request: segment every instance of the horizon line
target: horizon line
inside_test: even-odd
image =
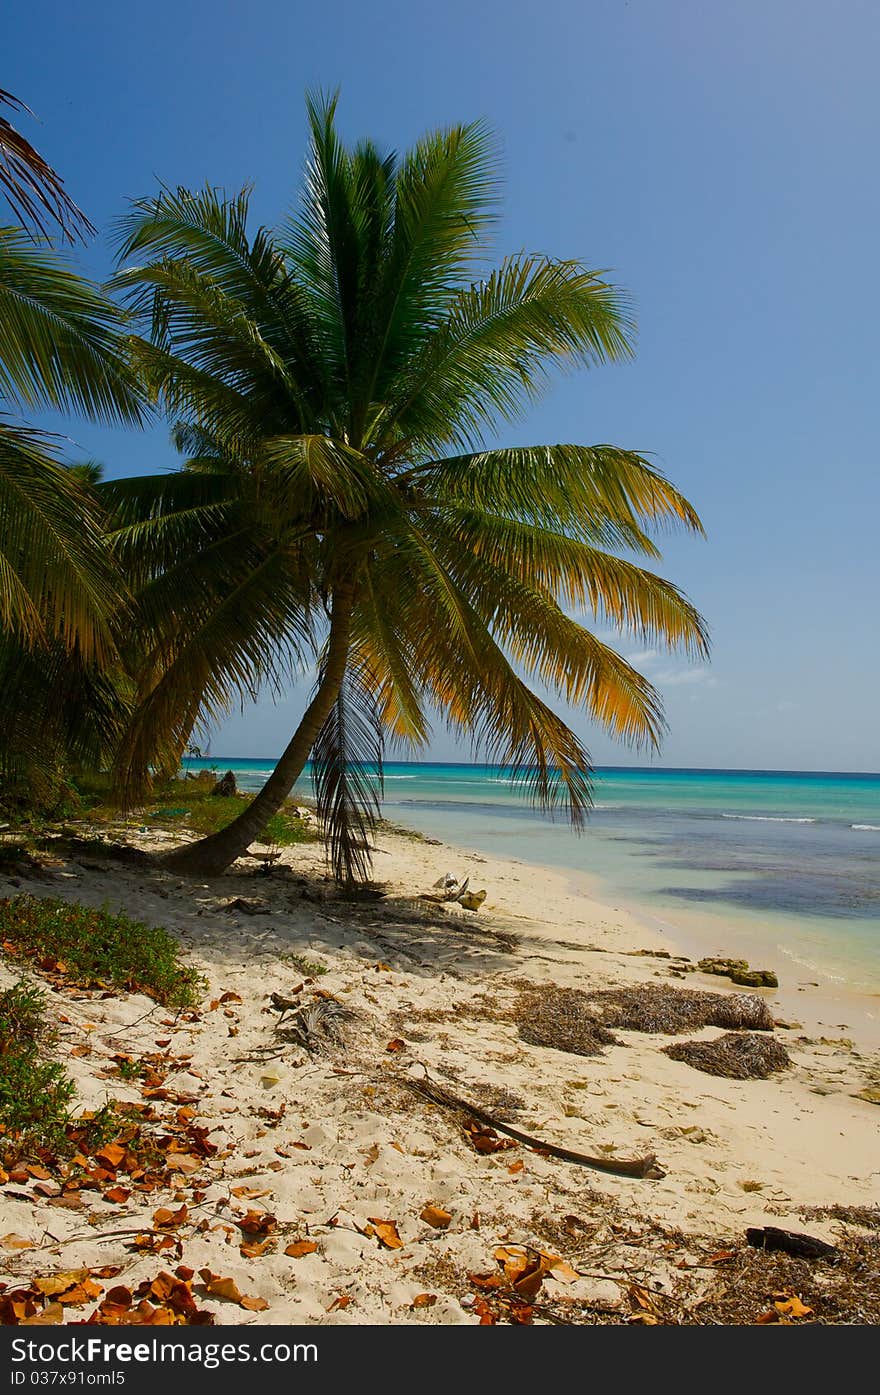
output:
[[[600,764],[592,767],[593,772],[630,770],[648,773],[695,773],[860,776],[880,779],[880,771],[777,767],[730,767],[690,766],[686,767]],[[384,765],[434,766],[454,768],[477,768],[499,770],[520,768],[500,762],[443,761],[439,760],[387,760]],[[200,756],[185,756],[181,758],[181,764],[187,761],[206,760],[221,764],[226,761],[243,760],[256,761],[267,764],[276,764],[281,756],[220,756],[210,753]],[[353,762],[352,764],[371,765],[375,762]]]

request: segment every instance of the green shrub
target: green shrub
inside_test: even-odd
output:
[[[24,896],[0,901],[0,941],[8,954],[33,961],[37,967],[62,973],[67,980],[83,987],[104,987],[140,992],[175,1010],[195,1005],[201,981],[194,968],[181,964],[178,945],[165,928],[148,926],[123,914],[58,900]]]
[[[136,817],[144,819],[151,826],[172,831],[187,830],[202,837],[223,829],[249,805],[253,795],[218,796],[212,793],[218,777],[217,770],[200,770],[193,779],[176,777],[156,783],[147,802],[136,811]],[[110,800],[110,781],[106,775],[78,775],[76,784],[81,800],[82,815],[89,823],[117,825],[127,815]],[[285,808],[268,820],[259,840],[283,847],[316,840],[315,835],[305,822]]]
[[[0,994],[0,1143],[59,1145],[63,1140],[69,1105],[75,1088],[60,1064],[44,1057],[53,1044],[53,1034],[45,1022],[45,994],[21,981]]]
[[[316,977],[328,973],[328,967],[319,961],[310,959],[300,954],[291,952],[280,956],[283,961],[291,964],[302,974],[307,977]]]
[[[243,812],[251,801],[251,796],[209,796],[197,801],[190,799],[191,806],[188,812],[187,825],[193,832],[204,835],[219,831],[224,828]],[[258,840],[280,846],[288,846],[311,840],[311,834],[306,824],[295,816],[283,810],[269,819]]]

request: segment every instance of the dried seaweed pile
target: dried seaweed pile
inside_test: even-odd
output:
[[[562,1218],[537,1215],[533,1218],[534,1232],[522,1246],[498,1250],[486,1256],[484,1272],[472,1272],[458,1265],[451,1254],[437,1252],[411,1272],[420,1283],[468,1301],[484,1323],[578,1325],[786,1325],[797,1326],[876,1324],[880,1321],[880,1253],[874,1236],[864,1236],[843,1225],[835,1238],[834,1258],[808,1258],[756,1248],[736,1239],[690,1234],[660,1226],[647,1217],[635,1228],[605,1195],[594,1197],[596,1213]],[[619,1297],[571,1297],[563,1284],[543,1285],[525,1300],[500,1263],[519,1247],[536,1257],[555,1249],[576,1272],[597,1280],[608,1279],[618,1286]]]
[[[774,1022],[769,1006],[763,998],[755,994],[716,994],[704,991],[676,989],[666,985],[643,984],[602,991],[583,996],[587,1002],[599,1008],[602,1022],[606,1027],[673,1035],[707,1026],[741,1030],[773,1031]]]
[[[603,1046],[620,1043],[613,1033],[589,1011],[590,997],[581,990],[555,987],[537,987],[533,990],[521,993],[513,1009],[513,1017],[518,1026],[520,1038],[531,1045],[546,1047],[582,1056],[600,1055]]]
[[[767,1323],[825,1324],[877,1324],[880,1320],[880,1252],[875,1238],[846,1233],[836,1240],[841,1254],[833,1265],[751,1248],[739,1249],[719,1273],[715,1292],[692,1307],[684,1319],[687,1323],[723,1325]]]
[[[786,1069],[793,1064],[785,1048],[774,1039],[750,1033],[729,1032],[711,1041],[690,1041],[671,1044],[663,1052],[675,1060],[683,1061],[695,1068],[711,1075],[739,1079],[763,1079],[778,1071]]]
[[[837,1203],[830,1206],[805,1208],[800,1214],[805,1218],[814,1218],[821,1219],[830,1218],[867,1229],[880,1231],[880,1205],[871,1206],[845,1205]]]

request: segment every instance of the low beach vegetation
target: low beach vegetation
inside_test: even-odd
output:
[[[101,988],[143,993],[170,1009],[183,1010],[196,1004],[201,980],[195,970],[181,961],[179,946],[167,929],[147,925],[122,913],[49,898],[20,896],[0,900],[0,943],[9,959],[24,961],[54,977],[82,988]]]
[[[45,995],[42,990],[22,980],[0,994],[0,1153],[31,1144],[57,1146],[62,1139],[74,1088],[63,1067],[51,1054],[55,1038],[47,1023]]]

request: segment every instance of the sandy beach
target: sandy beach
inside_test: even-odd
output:
[[[106,1268],[103,1289],[137,1286],[174,1267],[230,1278],[257,1311],[211,1293],[202,1300],[218,1323],[470,1323],[509,1317],[486,1276],[512,1274],[534,1250],[549,1257],[529,1321],[670,1320],[724,1288],[721,1255],[742,1245],[746,1227],[776,1226],[835,1241],[843,1222],[811,1208],[874,1207],[880,1197],[877,1104],[857,1095],[880,1082],[880,1057],[861,1016],[805,985],[764,992],[793,1067],[762,1081],[710,1076],[660,1049],[677,1038],[620,1029],[598,1055],[584,1056],[523,1041],[514,1011],[521,994],[554,986],[592,991],[644,984],[733,993],[726,980],[686,971],[677,946],[629,912],[595,902],[585,881],[382,829],[373,866],[384,896],[346,903],[335,896],[318,843],[287,849],[271,876],[255,875],[251,862],[212,882],[186,882],[167,871],[122,865],[97,853],[0,886],[0,893],[60,896],[126,912],[172,930],[207,983],[200,1010],[175,1019],[147,998],[48,987],[50,1008],[82,1109],[99,1109],[108,1099],[144,1103],[143,1082],[118,1076],[119,1055],[163,1063],[149,1106],[160,1116],[185,1108],[208,1146],[170,1173],[166,1188],[140,1189],[120,1172],[115,1197],[18,1174],[0,1188],[0,1281],[14,1286],[57,1271]],[[459,1114],[419,1095],[406,1082],[425,1079],[545,1144],[610,1159],[657,1154],[660,1176],[641,1178],[608,1175],[497,1137],[479,1153]],[[340,1043],[318,1052],[285,1038],[272,993],[299,1005],[333,1002],[347,1009]],[[488,895],[478,914],[424,899],[446,872]],[[716,1038],[719,1029],[707,1026],[685,1038]],[[158,1249],[136,1239],[170,1235]],[[65,1320],[81,1319],[88,1309],[69,1307]],[[2,987],[19,976],[4,962]],[[157,1223],[160,1208],[178,1218]],[[155,848],[164,834],[140,839]]]

